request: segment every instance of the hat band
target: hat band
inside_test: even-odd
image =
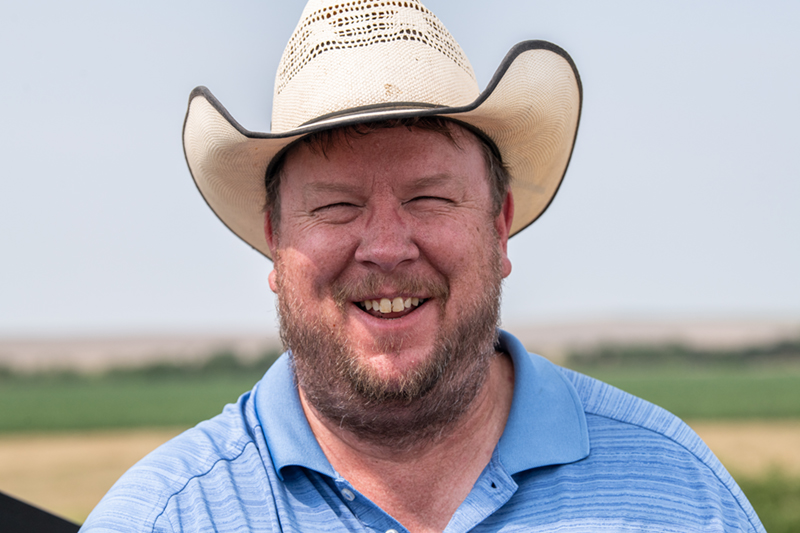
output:
[[[300,127],[322,123],[331,120],[351,116],[358,116],[362,118],[371,114],[378,114],[409,111],[446,108],[446,106],[421,102],[393,102],[387,103],[373,104],[351,108],[345,110],[329,113],[312,119],[300,125]]]

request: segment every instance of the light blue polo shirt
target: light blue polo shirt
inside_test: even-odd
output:
[[[528,354],[516,338],[501,331],[499,349],[511,355],[515,372],[515,390],[508,422],[491,460],[448,525],[445,532],[600,532],[623,531],[668,532],[764,532],[763,527],[741,491],[714,456],[689,427],[664,410],[593,379],[556,366],[539,356]],[[287,358],[284,354],[256,386],[218,416],[186,432],[155,450],[130,470],[114,486],[88,518],[81,531],[150,532],[406,532],[403,526],[365,497],[334,470],[319,447],[304,416]]]

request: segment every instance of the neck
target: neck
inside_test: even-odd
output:
[[[487,379],[464,415],[433,437],[427,436],[399,447],[390,442],[366,441],[319,414],[309,403],[301,390],[300,399],[311,428],[323,451],[333,467],[359,491],[401,522],[411,531],[442,531],[458,507],[465,498],[489,461],[505,426],[513,394],[513,365],[506,354],[497,354],[491,360]]]

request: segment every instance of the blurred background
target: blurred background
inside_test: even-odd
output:
[[[304,5],[304,1],[135,2],[33,0],[25,3],[4,2],[0,27],[0,95],[4,104],[0,141],[0,489],[80,521],[124,468],[169,436],[211,415],[252,385],[279,351],[274,301],[266,280],[272,265],[229,232],[208,209],[193,184],[183,158],[180,134],[190,90],[205,84],[245,128],[269,132],[274,73]],[[655,401],[690,421],[739,480],[754,504],[771,532],[800,527],[800,504],[800,464],[790,451],[800,449],[800,163],[800,72],[800,4],[791,1],[747,2],[523,1],[428,0],[424,3],[444,22],[471,60],[482,88],[512,45],[526,39],[547,39],[565,48],[577,64],[584,86],[583,114],[575,150],[565,182],[545,216],[508,244],[514,269],[504,291],[503,324],[535,351]],[[35,473],[22,468],[26,452],[43,466]],[[64,485],[45,477],[59,471]]]

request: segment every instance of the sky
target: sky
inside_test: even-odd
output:
[[[565,48],[578,66],[584,87],[583,114],[571,165],[558,195],[542,218],[508,243],[514,270],[504,286],[503,323],[512,324],[604,319],[800,319],[800,17],[800,3],[723,0],[652,2],[640,1],[429,0],[424,4],[437,14],[466,52],[483,89],[508,50],[519,41],[544,38]],[[0,98],[4,103],[0,138],[0,337],[206,332],[273,332],[276,326],[275,303],[266,280],[272,264],[228,231],[205,205],[191,179],[182,154],[181,129],[190,90],[205,84],[246,129],[269,132],[274,74],[305,2],[292,0],[170,1],[4,1],[0,23]]]

